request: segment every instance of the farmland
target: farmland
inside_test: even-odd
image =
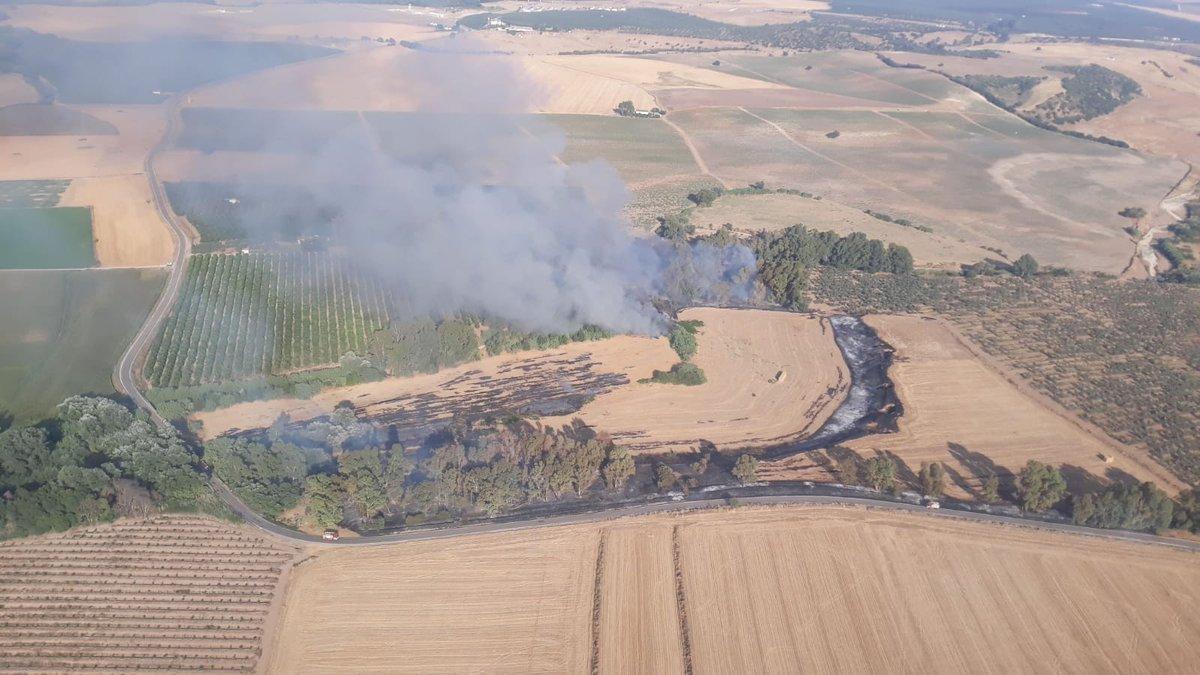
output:
[[[0,136],[45,135],[109,135],[117,133],[117,129],[112,125],[88,114],[58,105],[18,104],[0,108]]]
[[[84,527],[68,532],[0,543],[0,667],[21,672],[55,672],[68,670],[133,671],[186,671],[254,672],[261,651],[265,628],[282,572],[289,568],[296,550],[249,530],[206,517],[173,515]]]
[[[56,206],[63,191],[67,189],[70,184],[70,180],[16,180],[14,181],[0,181],[0,208],[16,207],[27,208],[46,208]]]
[[[47,417],[66,396],[84,392],[103,394],[112,392],[112,370],[119,356],[151,307],[166,276],[161,270],[0,271],[0,283],[6,291],[0,299],[0,374],[0,415],[11,414],[19,421],[34,421]]]
[[[0,208],[0,268],[21,269],[87,268],[96,265],[90,209],[75,207],[49,208],[11,208]]]
[[[178,305],[147,357],[146,376],[156,386],[196,385],[266,373],[276,373],[334,364],[348,351],[365,352],[372,333],[388,325],[388,299],[378,285],[335,256],[298,252],[277,254],[197,255],[191,260]]]
[[[796,671],[801,669],[924,672],[954,664],[960,669],[988,672],[1026,671],[1052,660],[1066,670],[1149,667],[1186,670],[1197,652],[1200,623],[1193,590],[1199,574],[1192,555],[1152,547],[902,513],[817,507],[742,510],[642,518],[553,529],[325,552],[296,570],[286,592],[281,624],[264,657],[267,672],[342,672],[423,672],[448,666],[456,670],[712,672]],[[931,555],[939,562],[936,572],[929,569]]]
[[[828,271],[818,274],[812,291],[816,300],[854,312],[907,313],[926,307],[947,318],[959,331],[1004,368],[1085,421],[1095,424],[1116,441],[1146,453],[1191,484],[1200,478],[1200,459],[1195,450],[1195,430],[1200,422],[1200,381],[1195,374],[1200,355],[1195,337],[1200,327],[1200,312],[1193,289],[1150,282],[1118,283],[1089,275],[1023,281],[1009,277],[965,280],[945,277],[875,278]]]

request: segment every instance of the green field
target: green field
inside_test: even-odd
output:
[[[70,184],[71,180],[15,180],[11,181],[0,181],[0,208],[15,207],[38,207],[43,208],[56,206],[62,193]]]
[[[628,118],[613,116],[583,115],[541,115],[541,119],[561,129],[567,136],[566,150],[561,158],[567,164],[602,159],[613,165],[626,182],[635,183],[679,175],[698,175],[700,171],[683,141],[676,132],[661,120]]]
[[[346,352],[366,353],[372,334],[388,326],[388,300],[382,288],[356,272],[353,266],[331,254],[298,253],[196,254],[190,261],[180,299],[147,358],[144,375],[157,387],[191,386],[336,364]]]
[[[14,415],[18,421],[39,419],[49,416],[56,405],[69,395],[88,392],[112,393],[111,375],[114,365],[153,304],[165,278],[164,271],[152,270],[20,271],[0,271],[0,285],[5,291],[0,297],[0,347],[0,415]]]
[[[93,242],[91,211],[88,207],[63,207],[59,208],[0,208],[0,269],[47,269],[92,267],[96,264]]]

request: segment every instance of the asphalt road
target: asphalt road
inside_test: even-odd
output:
[[[163,418],[141,392],[137,382],[138,362],[155,339],[162,324],[170,313],[181,289],[192,246],[192,242],[187,230],[181,223],[171,208],[163,186],[154,172],[154,162],[158,154],[172,143],[179,119],[179,111],[184,93],[173,97],[167,103],[167,127],[163,136],[146,157],[144,164],[144,170],[149,181],[155,206],[160,216],[168,226],[175,241],[175,257],[168,269],[168,278],[163,290],[147,318],[119,360],[114,370],[113,381],[117,390],[131,398],[138,407],[146,411],[159,427],[169,426],[169,422]]]

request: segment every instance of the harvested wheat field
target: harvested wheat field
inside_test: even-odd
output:
[[[707,383],[696,386],[636,383],[601,394],[574,415],[558,420],[563,424],[576,415],[590,425],[610,433],[618,443],[646,452],[690,451],[706,440],[724,449],[767,445],[793,440],[816,430],[833,412],[849,390],[850,377],[829,325],[822,319],[784,312],[698,308],[682,312],[680,319],[704,321],[698,336],[698,350],[693,362],[706,372]]]
[[[832,230],[842,235],[860,231],[869,237],[906,246],[912,254],[917,266],[950,267],[958,264],[975,262],[991,254],[980,248],[952,238],[881,220],[858,209],[827,199],[813,199],[793,194],[779,193],[775,194],[727,195],[716,200],[711,207],[692,209],[691,222],[702,232],[714,231],[727,223],[742,232],[774,231],[799,224],[818,230]]]
[[[966,499],[975,496],[989,472],[994,471],[1001,476],[1017,472],[1030,458],[1060,466],[1072,489],[1123,475],[1156,482],[1172,494],[1185,486],[1143,451],[1123,446],[1076,420],[1049,401],[1014,384],[973,352],[941,322],[909,316],[870,316],[866,321],[879,332],[880,337],[896,349],[895,361],[889,373],[904,409],[898,433],[865,437],[845,444],[864,457],[887,452],[916,473],[923,462],[944,462],[949,474],[948,494]],[[800,456],[769,463],[762,473],[768,479],[827,478],[824,456]]]
[[[164,265],[172,259],[174,245],[170,233],[153,203],[148,179],[143,173],[73,180],[61,197],[60,206],[91,206],[96,255],[101,266],[112,267],[153,266]]]
[[[296,550],[247,528],[200,516],[171,515],[75,529],[68,532],[0,543],[0,671],[47,672],[82,669],[105,671],[180,671],[185,670],[254,671],[261,651],[264,633],[282,573],[289,568]]]
[[[157,106],[132,106],[71,106],[76,110],[100,119],[116,127],[119,133],[83,136],[75,135],[5,136],[0,149],[0,180],[81,178],[133,174],[143,171],[145,157],[162,136],[165,126],[164,112]]]
[[[268,673],[514,672],[586,672],[591,649],[589,637],[598,533],[597,526],[578,527],[324,552],[297,567],[286,591],[281,618],[263,659]]]
[[[693,449],[702,439],[723,446],[758,445],[792,439],[814,430],[831,414],[848,389],[849,376],[830,329],[823,320],[792,313],[704,308],[687,310],[680,318],[703,320],[695,363],[705,371],[708,383],[694,387],[637,382],[658,369],[665,370],[678,360],[664,339],[623,336],[596,342],[571,344],[555,350],[492,357],[433,374],[387,380],[325,391],[308,400],[289,399],[249,402],[195,415],[207,439],[239,429],[265,428],[285,412],[295,421],[327,414],[343,399],[352,402],[360,415],[404,429],[426,430],[455,416],[517,410],[536,402],[585,393],[596,397],[576,413],[541,420],[558,426],[578,417],[634,449],[658,452]],[[782,371],[785,375],[777,382],[770,381]]]
[[[295,570],[286,592],[283,616],[264,656],[268,672],[685,672],[1033,672],[1052,664],[1059,672],[1188,671],[1200,653],[1200,566],[1195,555],[1163,548],[913,513],[832,507],[790,507],[654,516],[613,522],[320,553]]]

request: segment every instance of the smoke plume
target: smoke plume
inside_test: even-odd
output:
[[[664,320],[649,302],[654,296],[670,295],[683,302],[722,300],[745,293],[754,256],[744,247],[717,250],[704,246],[678,246],[651,236],[634,236],[621,215],[630,195],[614,169],[602,161],[566,165],[560,160],[566,145],[562,131],[532,114],[542,93],[526,79],[517,59],[463,51],[451,52],[412,52],[397,72],[393,86],[404,89],[415,102],[415,111],[345,126],[275,180],[311,192],[316,208],[334,215],[334,243],[397,290],[413,316],[446,316],[461,312],[498,317],[530,331],[567,332],[589,322],[615,331],[654,334],[662,330]],[[275,128],[263,142],[264,149],[289,152],[314,146],[310,130]],[[287,204],[272,204],[249,220],[269,227],[285,213]]]

